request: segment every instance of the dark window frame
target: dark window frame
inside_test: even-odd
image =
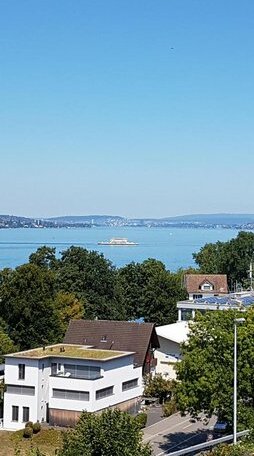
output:
[[[35,396],[35,388],[34,386],[20,385],[7,384],[6,387],[6,392],[9,394],[25,395],[30,396]],[[13,388],[13,392],[12,390]]]
[[[90,399],[90,395],[89,391],[69,390],[57,388],[53,388],[52,391],[52,398],[57,399],[82,401],[88,402]],[[77,395],[76,396],[76,397],[73,396]]]
[[[19,406],[13,405],[12,406],[12,422],[18,422],[19,420]],[[16,418],[15,416],[16,414]]]
[[[19,365],[18,363],[18,379],[21,380],[25,380],[25,365],[24,363],[20,363]]]
[[[29,421],[30,415],[30,408],[26,406],[23,406],[22,409],[22,422],[27,423]]]
[[[122,383],[122,392],[130,390],[138,387],[139,386],[138,383],[139,378],[138,380],[138,378],[134,378],[134,379],[129,380]]]
[[[105,399],[103,398],[109,397],[113,395],[114,395],[114,386],[110,386],[110,387],[103,388],[99,390],[96,391],[96,400]]]

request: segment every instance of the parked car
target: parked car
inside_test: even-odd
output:
[[[225,421],[217,421],[215,424],[213,429],[214,433],[220,434],[224,434],[228,432],[229,430],[229,424]]]

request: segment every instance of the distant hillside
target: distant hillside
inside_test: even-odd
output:
[[[160,219],[161,221],[176,222],[185,222],[209,224],[245,224],[254,222],[254,214],[235,214],[220,213],[216,214],[200,214],[186,215],[171,217],[167,217]]]
[[[239,229],[254,230],[254,214],[198,214],[159,218],[140,218],[130,219],[122,216],[114,215],[100,215],[62,216],[46,218],[32,218],[10,215],[0,215],[0,228],[75,228],[82,227],[86,228],[94,226],[122,227],[126,226],[133,227],[161,227],[170,228],[174,227],[179,228],[232,228]]]
[[[46,220],[64,223],[88,223],[103,224],[114,221],[118,222],[129,223],[135,222],[147,224],[148,223],[158,223],[162,222],[173,223],[190,223],[213,224],[217,224],[221,225],[224,224],[228,225],[235,224],[243,224],[254,223],[254,214],[220,214],[196,214],[177,216],[172,217],[154,218],[141,218],[129,219],[125,217],[116,215],[94,215],[72,216],[66,216],[52,217],[44,220]]]

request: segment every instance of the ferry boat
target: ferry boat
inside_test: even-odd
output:
[[[98,245],[102,245],[117,246],[133,246],[138,245],[137,243],[130,241],[126,238],[113,238],[109,240],[111,241],[102,241],[98,242]]]

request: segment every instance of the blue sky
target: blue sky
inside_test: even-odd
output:
[[[0,212],[32,216],[103,213],[131,216],[163,216],[190,213],[231,212],[253,212],[254,177],[254,130],[253,126],[254,94],[254,63],[253,54],[254,32],[254,0],[80,0],[0,0],[0,140],[1,160],[0,173],[1,187]]]

